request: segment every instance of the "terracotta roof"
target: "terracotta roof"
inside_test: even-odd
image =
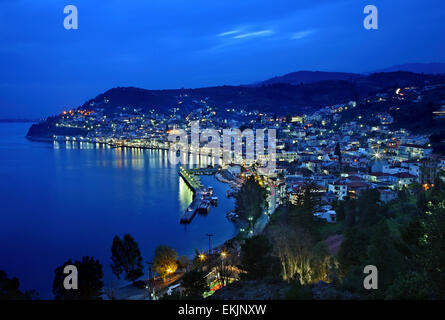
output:
[[[333,183],[330,184],[335,185],[345,185],[343,186],[347,185],[345,182],[337,181]]]
[[[384,176],[388,175],[382,172],[371,172],[373,173],[369,173],[369,175],[378,177],[380,176]]]
[[[416,176],[410,174],[405,172],[400,172],[402,173],[393,174],[394,177],[401,178],[416,178]]]
[[[352,182],[347,184],[349,188],[360,188],[367,187],[370,185],[364,182]]]

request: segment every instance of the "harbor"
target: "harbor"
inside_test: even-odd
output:
[[[184,180],[188,187],[192,190],[193,194],[193,199],[191,203],[180,218],[180,224],[190,224],[196,215],[197,214],[208,214],[212,206],[216,206],[218,201],[217,197],[213,195],[213,187],[204,187],[197,173],[201,172],[198,170],[207,170],[205,171],[208,175],[211,169],[194,169],[188,170],[181,166],[178,171],[180,177]]]

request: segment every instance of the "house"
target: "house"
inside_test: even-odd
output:
[[[331,208],[328,210],[322,210],[319,212],[314,213],[314,217],[318,218],[319,219],[324,220],[328,223],[335,223],[336,221],[336,212]]]
[[[317,173],[321,171],[322,166],[323,162],[320,160],[313,160],[311,161],[305,161],[303,162],[303,166],[308,169],[315,173]]]
[[[439,163],[433,160],[424,159],[419,162],[421,162],[420,167],[420,173],[419,180],[422,185],[427,184],[434,184],[436,176],[437,176]]]
[[[415,182],[416,182],[416,176],[412,175],[411,174],[402,172],[403,173],[399,173],[391,175],[393,177],[389,179],[395,183],[395,188],[402,188],[407,187],[411,184]]]
[[[363,191],[368,189],[370,186],[368,183],[360,181],[355,181],[347,183],[348,195],[352,198],[358,198]]]
[[[232,164],[230,165],[229,165],[227,169],[229,173],[231,173],[233,176],[238,177],[241,173],[241,167],[240,165]]]
[[[400,146],[399,151],[399,155],[403,157],[405,157],[409,159],[421,159],[430,156],[432,153],[432,149],[420,145],[410,144],[404,144]]]
[[[296,151],[282,151],[281,152],[277,152],[276,156],[278,161],[292,162],[298,159],[299,157]]]
[[[347,184],[343,182],[333,182],[335,183],[330,183],[328,186],[328,191],[336,195],[336,196],[338,200],[342,200],[347,196],[348,188]]]
[[[379,189],[378,190],[380,194],[380,201],[387,203],[397,198],[397,192],[393,190],[389,190],[383,189],[385,190]]]
[[[417,160],[409,160],[402,162],[401,165],[404,168],[408,169],[408,173],[415,176],[419,179],[420,175],[420,167],[421,163]],[[420,183],[420,180],[419,181]]]
[[[387,176],[388,178],[389,174],[386,174],[382,172],[371,172],[373,173],[369,173],[366,177],[369,182],[373,182],[375,183],[379,182],[383,182],[387,181]]]

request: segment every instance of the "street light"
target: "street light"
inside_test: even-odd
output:
[[[224,251],[221,252],[221,257],[224,258],[227,256],[227,253]]]
[[[204,261],[206,257],[202,252],[199,256],[200,260],[203,261]]]

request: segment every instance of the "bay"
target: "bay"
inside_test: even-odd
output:
[[[30,123],[2,123],[0,127],[0,270],[6,271],[9,277],[15,276],[20,279],[21,289],[36,289],[42,298],[52,298],[51,292],[54,269],[68,259],[79,259],[83,256],[93,256],[103,264],[105,285],[116,285],[109,267],[112,240],[115,235],[131,234],[139,244],[145,262],[152,259],[155,247],[160,244],[170,245],[181,255],[193,255],[195,248],[202,251],[209,249],[206,233],[212,233],[212,247],[221,244],[235,235],[235,227],[224,215],[234,207],[233,199],[226,198],[228,186],[219,182],[212,176],[201,177],[204,185],[213,186],[220,203],[206,216],[197,215],[190,225],[179,225],[180,217],[192,199],[192,193],[179,176],[177,166],[168,163],[167,151],[124,148],[111,148],[107,146],[74,142],[60,143],[30,142],[25,137]]]

